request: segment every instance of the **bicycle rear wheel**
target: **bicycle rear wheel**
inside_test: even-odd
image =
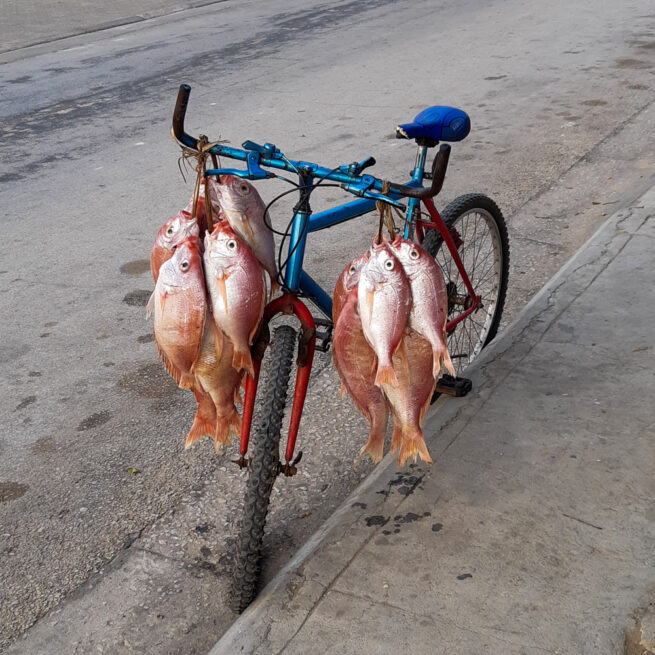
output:
[[[265,524],[273,485],[278,471],[280,434],[287,397],[288,385],[298,333],[292,327],[285,325],[275,329],[272,346],[270,372],[262,400],[262,415],[252,436],[254,455],[250,465],[245,496],[243,517],[238,542],[230,602],[231,609],[241,614],[254,598],[259,577],[261,551]]]
[[[457,324],[448,335],[448,348],[457,374],[460,375],[496,335],[504,307],[509,273],[509,244],[506,224],[502,213],[494,201],[482,194],[467,194],[457,198],[447,205],[441,215],[454,238],[459,254],[475,291],[481,298],[481,307]],[[448,321],[452,320],[463,311],[462,299],[469,295],[453,259],[438,230],[432,229],[427,232],[422,245],[435,259],[441,268],[448,293]]]

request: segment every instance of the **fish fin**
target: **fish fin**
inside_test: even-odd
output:
[[[437,382],[436,378],[430,392],[427,396],[426,400],[423,406],[421,407],[419,417],[419,424],[422,425],[424,417],[431,404],[432,399]]]
[[[369,312],[369,320],[372,315],[374,302],[374,291],[370,290],[369,289],[366,293],[366,304],[368,308]]]
[[[364,454],[368,454],[373,462],[377,464],[382,460],[384,452],[384,442],[388,417],[388,413],[385,413],[383,420],[377,421],[374,416],[371,425],[371,429],[367,443],[362,448],[354,466],[357,466],[361,460]]]
[[[155,342],[157,347],[158,352],[167,371],[176,382],[180,386],[183,375],[180,369],[171,362],[168,357],[155,338]]]
[[[405,377],[409,377],[409,362],[405,342],[404,337],[402,337],[399,342],[396,348],[395,354],[397,355],[397,365],[399,365],[401,370]]]
[[[389,364],[385,366],[378,366],[374,383],[376,387],[381,387],[382,385],[387,384],[395,388],[399,386],[397,377],[392,365]]]
[[[146,306],[146,319],[150,318],[154,311],[155,301],[155,292],[154,290],[150,296],[150,297]]]
[[[178,386],[183,389],[192,389],[197,383],[195,377],[191,374],[185,373],[181,373],[181,377],[178,383]]]
[[[342,400],[347,391],[345,384],[342,380],[341,382],[340,393],[340,397]]]
[[[403,466],[411,456],[415,462],[417,457],[429,464],[433,463],[427,448],[422,431],[418,427],[410,432],[403,431],[401,443],[399,452],[398,461],[399,466]]]
[[[456,377],[456,372],[449,354],[447,347],[442,351],[442,362],[451,376]],[[437,374],[438,376],[438,371]]]
[[[225,314],[229,313],[227,293],[226,284],[226,279],[225,275],[220,277],[216,277],[216,282],[219,295],[223,302]]]
[[[249,350],[240,351],[235,348],[232,361],[233,368],[237,371],[245,370],[254,379],[254,369],[251,354]]]
[[[215,430],[213,434],[216,445],[220,448],[220,445],[231,445],[229,435],[230,427],[230,423],[227,418],[223,417],[218,417],[215,426]]]
[[[394,425],[390,447],[389,452],[392,453],[399,449],[402,441],[402,430],[400,425],[398,421],[394,418]]]
[[[216,411],[211,397],[200,387],[196,386],[191,389],[196,397],[198,404],[198,408],[195,415],[193,424],[188,434],[185,444],[185,449],[189,448],[194,442],[206,436],[213,437],[216,429]]]
[[[245,235],[245,239],[249,245],[255,242],[255,235],[248,219],[244,217],[244,220],[240,224],[243,228]]]

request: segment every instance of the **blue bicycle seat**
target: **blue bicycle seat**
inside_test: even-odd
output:
[[[462,140],[470,133],[470,119],[464,111],[456,108],[445,106],[434,106],[421,111],[414,119],[412,123],[400,125],[395,129],[397,138],[417,139],[422,138],[432,139],[438,141],[448,141],[453,142]]]

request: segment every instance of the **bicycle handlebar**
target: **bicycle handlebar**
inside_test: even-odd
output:
[[[383,200],[396,204],[393,200],[372,191],[371,187],[381,191],[384,181],[369,175],[351,175],[351,167],[345,166],[335,170],[329,170],[314,164],[290,161],[276,149],[267,145],[256,150],[242,150],[216,144],[208,151],[212,154],[220,155],[247,162],[249,171],[241,171],[248,177],[259,179],[270,175],[261,169],[262,166],[296,172],[301,167],[308,168],[317,176],[340,182],[346,190],[357,195]],[[434,159],[432,167],[432,181],[430,187],[419,187],[390,182],[388,187],[395,195],[419,199],[431,198],[437,195],[442,188],[450,153],[450,145],[442,144]],[[174,138],[182,145],[193,150],[198,150],[198,139],[185,132],[184,124],[191,88],[188,84],[182,84],[179,89],[174,111],[171,131]],[[370,166],[376,162],[372,157],[361,163]],[[358,173],[366,166],[360,165]],[[249,142],[243,145],[257,145]]]

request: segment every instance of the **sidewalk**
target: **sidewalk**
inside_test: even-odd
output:
[[[629,208],[614,215],[532,301],[516,321],[470,371],[475,391],[464,399],[442,399],[426,421],[425,430],[434,465],[399,469],[389,456],[280,573],[211,651],[211,655],[242,653],[429,654],[621,653],[632,614],[655,597],[655,373],[655,186]]]

